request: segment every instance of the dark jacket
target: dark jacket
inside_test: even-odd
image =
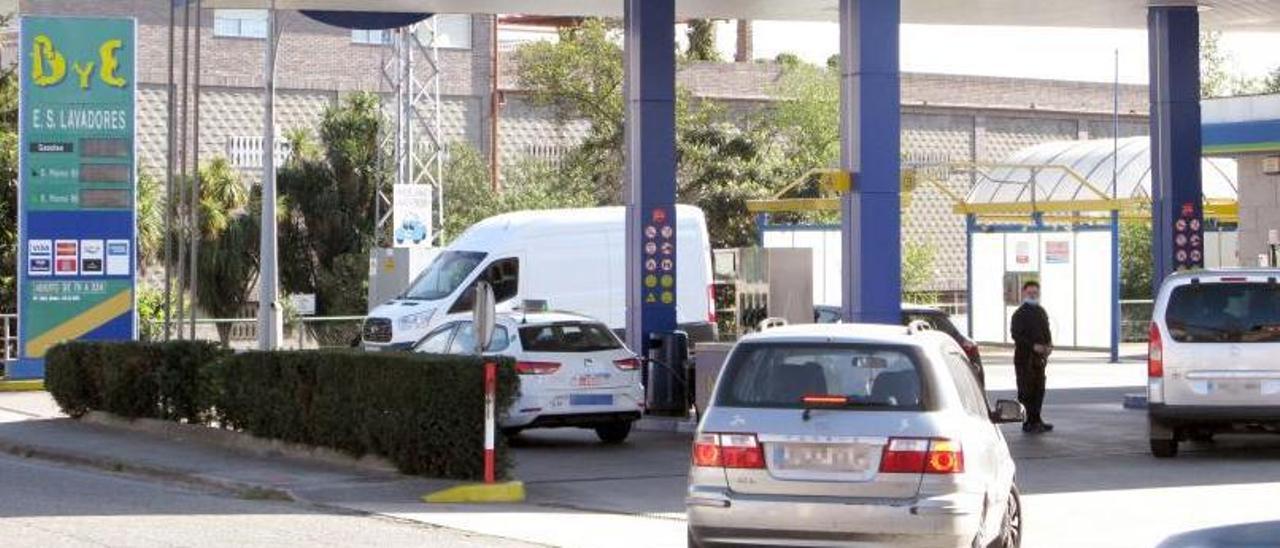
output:
[[[1013,315],[1011,323],[1011,334],[1015,344],[1015,352],[1014,359],[1015,365],[1021,365],[1029,363],[1033,359],[1041,363],[1045,357],[1035,353],[1034,346],[1038,344],[1052,346],[1052,337],[1047,312],[1040,306],[1035,304],[1023,303]]]

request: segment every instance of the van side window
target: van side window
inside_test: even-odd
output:
[[[477,280],[485,280],[493,287],[495,302],[500,303],[516,297],[518,293],[519,269],[519,263],[517,258],[508,258],[495,261],[489,265]],[[454,313],[471,311],[473,306],[475,283],[473,282],[462,294],[450,309],[448,313]]]

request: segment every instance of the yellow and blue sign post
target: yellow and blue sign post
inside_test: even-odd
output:
[[[67,340],[128,340],[136,337],[135,293],[136,243],[135,79],[136,41],[134,19],[108,18],[24,17],[21,21],[19,185],[19,360],[8,373],[9,379],[38,379],[44,377],[44,356],[51,346]]]

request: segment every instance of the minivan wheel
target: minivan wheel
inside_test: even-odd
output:
[[[1178,451],[1178,444],[1176,439],[1164,439],[1150,438],[1150,447],[1152,455],[1158,458],[1172,458],[1176,456]]]
[[[624,442],[628,437],[632,427],[632,423],[628,421],[623,421],[605,425],[599,426],[595,428],[598,437],[603,443],[610,444],[619,444]]]
[[[988,548],[1019,548],[1021,544],[1022,519],[1019,489],[1016,484],[1012,486],[1005,514],[1002,519],[1001,526],[998,536],[991,543]]]

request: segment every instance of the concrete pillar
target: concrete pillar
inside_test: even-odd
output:
[[[901,322],[900,110],[899,44],[900,0],[840,0],[841,116],[841,167],[854,174],[854,189],[842,197],[842,284],[843,312],[845,321],[897,324]]]
[[[674,330],[677,326],[674,284],[647,284],[646,281],[661,280],[667,275],[675,280],[675,239],[671,237],[669,249],[657,242],[655,254],[644,244],[662,236],[661,225],[675,226],[676,167],[675,150],[675,0],[624,0],[626,126],[625,130],[627,223],[626,231],[627,306],[626,321],[627,344],[636,352],[645,353],[649,333]],[[663,260],[670,260],[673,268],[667,271]]]
[[[1199,63],[1199,14],[1196,6],[1153,6],[1148,9],[1148,19],[1150,80],[1153,249],[1155,290],[1167,275],[1178,270],[1202,267],[1204,263],[1202,234],[1201,131]]]

